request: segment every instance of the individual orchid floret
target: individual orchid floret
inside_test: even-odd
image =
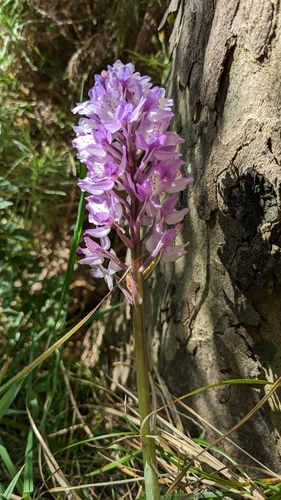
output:
[[[98,226],[110,227],[115,227],[119,225],[122,218],[123,212],[123,208],[119,200],[116,195],[105,192],[98,196],[92,196],[87,198],[88,203],[86,207],[89,213],[89,222]]]
[[[85,256],[80,262],[91,266],[93,277],[103,278],[111,289],[114,282],[118,283],[121,272],[128,271],[128,264],[121,262],[110,247],[112,239],[110,234],[113,229],[128,248],[133,252],[135,247],[142,248],[142,255],[138,257],[139,270],[145,274],[145,267],[161,259],[167,262],[176,260],[186,253],[187,243],[176,245],[175,241],[188,208],[176,209],[178,196],[193,179],[182,174],[181,169],[184,164],[176,147],[184,141],[176,133],[167,131],[173,116],[172,110],[173,100],[165,97],[165,89],[152,85],[149,77],[140,75],[131,64],[124,64],[119,60],[95,77],[94,87],[89,91],[89,100],[76,106],[72,111],[81,115],[78,126],[74,127],[76,137],[72,144],[78,150],[77,157],[87,166],[87,176],[83,179],[79,179],[78,184],[81,190],[89,194],[87,200],[88,220],[94,227],[87,229],[85,240],[86,248],[77,250]]]

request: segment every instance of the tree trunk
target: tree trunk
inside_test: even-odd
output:
[[[278,0],[188,0],[179,6],[172,36],[172,68],[169,86],[175,105],[174,129],[186,139],[183,153],[187,170],[195,180],[188,193],[181,196],[181,205],[191,207],[190,215],[186,216],[184,241],[190,240],[188,255],[173,264],[161,264],[149,283],[153,291],[149,311],[155,326],[150,332],[154,348],[151,356],[172,393],[179,396],[202,386],[224,380],[244,378],[276,380],[281,374],[281,307],[280,224],[281,160],[280,128],[281,116],[281,26]],[[188,399],[187,403],[221,432],[227,431],[254,407],[270,386],[227,386],[206,391]],[[237,444],[276,472],[281,472],[281,423],[280,404],[277,392],[249,421],[230,436]],[[249,462],[249,458],[225,440],[222,446],[243,464]],[[206,426],[207,438],[213,439],[219,436]],[[191,431],[197,433],[196,425]]]

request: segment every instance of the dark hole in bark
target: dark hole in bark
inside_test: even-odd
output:
[[[274,188],[267,178],[256,172],[253,167],[249,167],[244,173],[234,178],[229,173],[221,183],[220,194],[224,203],[224,211],[219,213],[219,222],[225,235],[225,244],[218,252],[220,259],[228,270],[236,285],[241,291],[245,292],[251,284],[267,287],[269,282],[276,283],[279,279],[274,270],[276,268],[275,257],[272,253],[273,234],[275,242],[280,240],[280,225],[278,221],[278,211],[277,196]],[[265,238],[263,233],[265,227],[268,233]]]

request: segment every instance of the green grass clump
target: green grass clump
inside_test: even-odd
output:
[[[3,480],[0,489],[1,498],[26,498],[30,499],[65,498],[83,499],[142,498],[143,479],[137,398],[134,393],[118,384],[118,394],[109,388],[110,379],[97,366],[93,373],[79,362],[72,364],[64,354],[63,337],[50,351],[33,360],[24,370],[0,389],[1,440],[0,447]],[[156,446],[162,499],[206,498],[263,499],[277,500],[281,494],[281,482],[278,476],[257,462],[254,468],[260,475],[260,479],[252,480],[243,466],[238,464],[215,444],[206,442],[203,437],[192,439],[185,434],[182,417],[191,411],[193,418],[202,423],[202,419],[182,401],[173,399],[160,379],[154,387],[156,397],[166,402],[157,414]],[[228,439],[227,434],[219,437],[216,442]],[[280,384],[279,380],[272,388],[272,394]],[[210,390],[210,386],[195,391]],[[181,399],[193,396],[187,393]],[[12,364],[7,373],[14,370]]]

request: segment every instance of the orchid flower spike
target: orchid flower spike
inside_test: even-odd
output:
[[[86,231],[85,243],[86,247],[77,249],[85,257],[79,262],[90,265],[92,275],[97,278],[103,278],[111,290],[118,279],[117,272],[129,270],[129,264],[121,262],[111,247],[110,232],[114,229],[126,246],[132,250],[138,245],[142,245],[144,258],[139,264],[140,272],[144,272],[160,259],[169,262],[176,260],[186,253],[187,243],[176,245],[175,240],[182,222],[189,209],[176,210],[177,197],[193,179],[182,174],[180,169],[184,163],[180,158],[180,154],[175,148],[185,141],[175,133],[168,131],[173,114],[171,110],[174,101],[165,97],[165,89],[152,85],[148,76],[141,76],[135,69],[133,64],[124,64],[118,60],[99,75],[95,75],[95,82],[89,93],[89,100],[79,104],[72,111],[83,116],[74,130],[77,136],[72,145],[78,150],[77,158],[87,166],[87,176],[83,179],[79,179],[78,184],[81,190],[88,193],[87,206],[89,221],[94,227]]]

